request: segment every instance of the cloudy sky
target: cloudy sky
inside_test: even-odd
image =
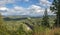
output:
[[[43,15],[44,13],[45,8],[47,8],[48,12],[48,14],[52,15],[53,14],[49,9],[49,8],[51,5],[53,1],[54,0],[0,0],[0,11],[2,14],[3,15]]]

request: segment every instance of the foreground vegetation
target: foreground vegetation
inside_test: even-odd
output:
[[[60,35],[60,28],[53,28],[55,18],[53,17],[49,17],[49,23],[50,27],[42,26],[41,24],[43,20],[43,18],[28,18],[23,20],[15,21],[14,20],[8,21],[4,21],[1,17],[0,24],[0,35]]]

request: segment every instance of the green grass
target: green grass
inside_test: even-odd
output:
[[[27,19],[16,21],[11,20],[13,21],[1,21],[3,22],[2,24],[3,26],[1,30],[0,28],[0,35],[48,35],[48,32],[50,35],[49,31],[50,33],[51,29],[41,26],[42,20],[43,22],[42,18],[29,18]],[[53,18],[49,18],[50,27],[51,25],[52,27],[54,23],[53,19],[54,20]],[[24,22],[30,23],[29,24],[34,26],[33,30],[28,27]],[[33,23],[35,24],[32,24]]]

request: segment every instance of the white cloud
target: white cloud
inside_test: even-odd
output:
[[[24,0],[25,2],[29,2],[29,0]]]
[[[6,9],[7,11],[2,13],[2,15],[29,15],[34,16],[32,15],[36,16],[39,15],[43,15],[45,10],[43,10],[45,9],[41,7],[36,5],[32,5],[27,8],[24,8],[20,6],[15,6],[15,7],[11,9],[4,7],[3,7],[0,9],[5,11]],[[49,9],[48,7],[48,14],[53,14]]]
[[[0,7],[0,10],[8,10],[8,8],[4,7]]]
[[[13,3],[14,0],[0,0],[0,6],[5,6],[5,4],[9,3]]]
[[[15,5],[14,10],[19,11],[23,11],[25,8],[18,6],[16,6]]]
[[[4,13],[7,12],[8,8],[4,7],[0,7],[0,13]]]
[[[32,15],[39,14],[43,13],[44,10],[39,6],[35,5],[32,5],[27,8],[24,8],[19,6],[15,6],[15,7],[11,9],[7,8],[4,8],[5,9],[7,9],[7,12],[1,14],[6,15],[30,15],[34,14]],[[3,6],[2,8],[0,9],[3,9]]]
[[[51,4],[52,3],[47,0],[38,0],[41,2],[39,4],[46,7],[47,5],[49,7]]]
[[[38,14],[43,13],[44,10],[42,10],[44,9],[39,6],[35,5],[31,5],[29,8],[30,13],[36,14],[40,13]]]
[[[43,10],[40,6],[34,5],[32,5],[27,8],[19,7],[20,6],[15,6],[14,9],[16,12],[20,12],[20,14],[27,15],[35,14],[42,13],[44,12],[42,12]]]
[[[0,8],[1,6],[5,6],[5,5],[10,3],[14,4],[19,1],[23,1],[28,2],[30,0],[0,0]]]

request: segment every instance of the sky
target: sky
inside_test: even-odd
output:
[[[50,15],[54,14],[50,11],[50,8],[49,8],[51,5],[53,1],[54,0],[0,0],[0,11],[2,14],[3,15],[34,15],[32,16],[37,15],[43,15],[45,10],[46,7],[49,15]]]

